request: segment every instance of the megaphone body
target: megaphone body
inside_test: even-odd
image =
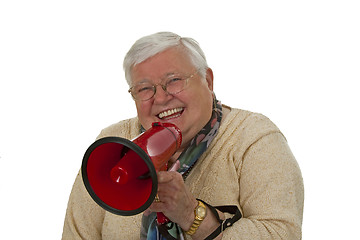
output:
[[[174,124],[168,123],[153,123],[152,127],[131,141],[124,138],[116,137],[107,137],[99,139],[92,144],[87,150],[84,156],[82,164],[82,174],[84,183],[87,190],[94,201],[106,210],[112,213],[119,215],[128,216],[135,215],[144,211],[151,205],[157,193],[157,184],[158,186],[156,171],[167,170],[167,162],[180,146],[182,140],[181,131]],[[159,212],[157,221],[161,224],[166,222],[167,218]]]

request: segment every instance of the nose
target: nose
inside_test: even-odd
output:
[[[158,103],[162,103],[168,101],[171,96],[165,89],[165,86],[163,86],[159,84],[159,85],[156,86],[156,90],[154,96],[154,102]]]

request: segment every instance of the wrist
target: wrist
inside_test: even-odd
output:
[[[183,222],[179,223],[178,223],[181,228],[185,231],[190,228],[193,222],[195,217],[194,210],[198,204],[197,200],[195,198],[194,200],[191,205],[191,206],[188,207],[186,211],[187,211],[186,218]]]
[[[208,208],[207,215],[197,230],[195,234],[190,237],[195,240],[203,240],[205,239],[213,232],[218,228],[221,221],[225,220],[225,214],[218,210],[214,210],[217,212],[217,216],[214,215],[213,211]],[[217,240],[222,238],[222,234],[220,234],[213,238],[211,238]],[[218,216],[221,220],[219,221],[217,217]]]
[[[191,214],[192,218],[191,225],[184,229],[189,229],[185,231],[185,233],[191,236],[195,234],[200,226],[207,215],[207,207],[203,202],[198,200],[196,206],[193,211],[192,216]]]

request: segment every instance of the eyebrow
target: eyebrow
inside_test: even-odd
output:
[[[139,82],[134,85],[136,85],[146,83],[152,83],[152,81],[149,81],[151,80],[145,78],[145,79],[140,80]]]
[[[170,72],[165,74],[159,79],[162,80],[167,77],[177,75],[181,75],[181,73],[177,72]],[[139,84],[148,83],[153,83],[153,81],[149,80],[151,79],[145,78],[141,80],[135,85]]]
[[[175,71],[170,71],[172,72],[168,72],[162,75],[163,76],[157,79],[160,79],[162,83],[163,80],[169,80],[166,78],[168,78],[172,76],[181,76],[188,77],[189,75],[184,74],[186,73]],[[148,83],[150,84],[154,84],[154,81],[151,80],[147,78],[145,78],[141,80],[135,84],[134,83],[134,87],[136,85]]]
[[[166,77],[176,75],[182,75],[182,73],[178,72],[172,72],[165,74],[163,78]]]

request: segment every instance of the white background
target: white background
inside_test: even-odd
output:
[[[135,40],[145,35],[164,30],[195,38],[201,45],[215,74],[215,93],[224,104],[265,114],[276,123],[286,136],[302,170],[305,187],[305,203],[303,229],[303,239],[359,239],[359,171],[359,104],[360,56],[360,9],[357,1],[344,0],[262,1],[142,1],[43,1],[37,0],[29,1],[5,0],[0,3],[0,224],[1,239],[60,239],[68,198],[85,150],[94,140],[101,129],[120,120],[137,115],[128,92],[122,68],[123,57]]]

